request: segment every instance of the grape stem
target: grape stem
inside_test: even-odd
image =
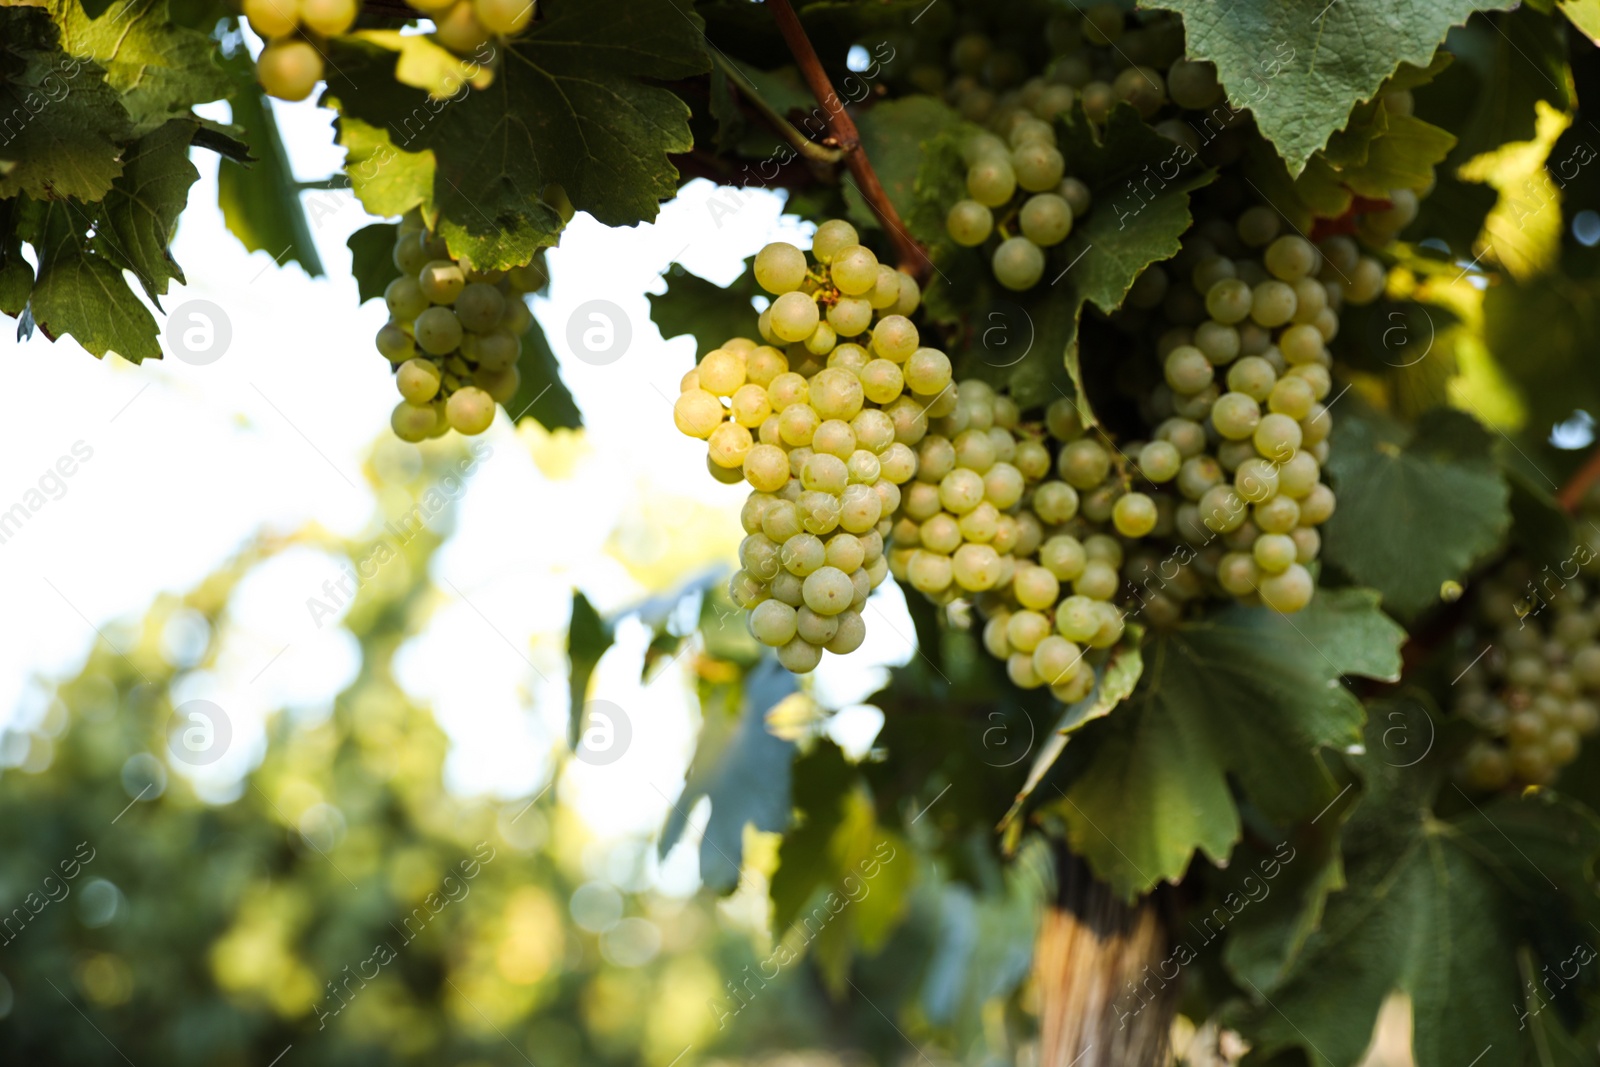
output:
[[[837,163],[844,159],[844,150],[814,142],[792,124],[776,108],[763,98],[757,90],[719,50],[712,49],[714,62],[737,87],[742,97],[766,120],[768,124],[806,158],[821,163]]]
[[[894,205],[881,184],[861,143],[859,133],[842,100],[836,93],[815,49],[788,0],[768,0],[767,4],[811,92],[827,113],[828,128],[862,196],[877,214],[895,247],[899,268],[924,283],[932,264],[926,252],[905,228]]]
[[[1558,493],[1557,500],[1562,509],[1570,514],[1577,510],[1589,490],[1600,478],[1600,446],[1596,446],[1584,463],[1568,480]]]

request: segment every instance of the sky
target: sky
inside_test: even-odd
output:
[[[313,280],[295,263],[279,267],[267,252],[248,253],[225,228],[216,203],[216,156],[196,149],[199,172],[171,250],[188,278],[163,297],[156,321],[194,324],[195,301],[209,302],[220,354],[212,362],[96,360],[70,339],[17,341],[7,319],[0,347],[27,383],[0,426],[0,513],[38,489],[46,501],[0,548],[0,598],[14,624],[0,648],[0,723],[27,730],[43,722],[51,680],[75,673],[100,634],[117,646],[158,595],[184,593],[263,531],[288,535],[313,523],[343,537],[372,531],[380,504],[362,469],[377,442],[378,470],[414,467],[417,447],[393,440],[387,418],[398,396],[372,338],[387,317],[380,300],[358,306],[345,239],[372,219],[348,192],[319,190],[301,196],[327,276]],[[673,429],[670,399],[695,358],[693,338],[660,339],[644,295],[664,290],[661,273],[673,261],[719,284],[739,275],[743,259],[774,238],[809,246],[809,226],[783,214],[778,195],[727,191],[696,180],[649,225],[611,230],[580,213],[549,256],[551,289],[532,303],[587,423],[581,441],[512,425],[503,411],[482,439],[490,450],[460,488],[457,528],[433,561],[439,606],[397,657],[398,679],[411,696],[432,709],[453,743],[446,774],[453,790],[512,799],[534,795],[548,783],[568,717],[565,634],[572,588],[582,588],[603,614],[618,614],[655,592],[604,548],[609,540],[660,572],[734,566],[742,490],[716,484],[704,471],[704,446]],[[223,710],[231,738],[221,759],[195,768],[173,764],[209,799],[226,802],[261,755],[263,717],[278,707],[314,719],[358,670],[359,644],[333,619],[309,609],[345,563],[313,547],[293,547],[245,577],[219,633],[214,664],[183,674],[174,701],[208,700]],[[692,754],[699,713],[684,658],[644,686],[638,678],[647,632],[624,620],[590,691],[624,710],[634,733],[627,753],[607,767],[570,762],[557,787],[602,840],[639,840],[658,830]],[[882,718],[861,703],[915,647],[903,599],[890,580],[875,595],[867,643],[846,662],[830,656],[808,684],[823,706],[841,710],[831,728],[848,749],[865,750]],[[337,174],[342,161],[327,112],[310,103],[274,105],[298,180],[315,181]],[[594,299],[619,308],[631,340],[619,359],[600,367],[573,357],[568,325]],[[163,636],[175,663],[185,664],[208,639],[201,620],[178,618]],[[693,849],[679,848],[660,880],[682,890],[693,883]],[[13,745],[0,747],[0,762],[19,758]]]

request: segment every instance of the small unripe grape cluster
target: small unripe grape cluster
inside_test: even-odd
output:
[[[359,11],[359,0],[243,0],[242,11],[252,28],[266,43],[256,62],[257,79],[270,96],[289,101],[305,100],[324,76],[324,64],[320,41],[349,32]]]
[[[1548,785],[1579,753],[1582,738],[1600,729],[1600,604],[1592,579],[1556,577],[1553,569],[1537,575],[1519,560],[1482,584],[1476,606],[1482,637],[1463,650],[1452,672],[1453,711],[1484,733],[1465,750],[1457,770],[1464,784],[1479,790],[1496,790],[1512,785]]]
[[[496,405],[510,402],[520,385],[520,339],[534,321],[523,295],[543,289],[548,281],[542,251],[527,264],[504,271],[477,271],[451,258],[443,238],[428,231],[419,212],[413,210],[399,223],[393,261],[401,273],[384,291],[390,319],[376,336],[376,347],[391,363],[402,399],[391,416],[391,428],[400,439],[415,442],[444,435],[450,428],[467,435],[481,434],[493,421]]]
[[[989,261],[997,282],[1018,292],[1031,288],[1041,280],[1046,266],[1046,249],[1059,245],[1070,235],[1075,219],[1087,212],[1091,196],[1086,184],[1065,174],[1065,161],[1058,147],[1055,125],[1024,113],[1015,113],[1004,140],[990,132],[972,136],[962,153],[968,166],[966,181],[968,197],[953,204],[946,217],[946,230],[957,244],[974,248],[994,239]]]
[[[954,406],[950,361],[941,350],[923,347],[910,317],[920,303],[920,288],[911,276],[879,263],[849,223],[833,219],[818,226],[810,257],[785,241],[768,244],[754,259],[755,280],[775,298],[757,320],[761,341],[737,337],[706,353],[682,381],[673,416],[679,431],[707,442],[709,470],[720,482],[747,482],[753,489],[742,511],[741,569],[730,580],[730,597],[747,612],[749,630],[791,671],[804,674],[819,665],[823,650],[845,655],[859,647],[866,633],[862,612],[868,596],[890,572],[884,546],[905,485],[916,473],[915,445],[927,431],[928,417]]]

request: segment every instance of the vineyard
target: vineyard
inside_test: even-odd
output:
[[[363,428],[365,532],[316,514],[295,530],[263,527],[185,592],[149,588],[139,621],[90,619],[89,651],[0,733],[0,1059],[21,1064],[840,1065],[1547,1067],[1600,1061],[1600,367],[1600,125],[1600,1],[1167,0],[1164,6],[1037,0],[0,0],[0,293],[22,405],[40,406],[29,357],[205,390],[207,365],[254,343],[243,315],[311,321],[240,284],[227,311],[194,295],[209,266],[178,240],[217,216],[214,254],[263,253],[261,271],[349,283],[348,317],[377,327],[356,351],[307,324],[296,341],[329,379],[372,386],[358,398],[303,380],[293,408],[356,412],[381,391],[388,423]],[[233,670],[225,641],[268,574],[314,550],[344,569],[296,610],[348,641],[355,665],[318,716],[287,698],[265,709],[250,753],[208,683]],[[460,764],[462,726],[418,691],[419,672],[481,674],[484,651],[425,640],[451,590],[532,673],[494,696],[558,724],[523,793]],[[561,547],[535,611],[560,619],[556,661],[505,633],[447,577],[472,509],[513,454],[542,472],[508,538]],[[0,579],[44,571],[40,510],[113,460],[99,438],[3,490]],[[660,234],[686,231],[739,261],[718,281],[674,260],[650,281],[648,323],[615,303]],[[621,847],[584,820],[633,810],[641,782],[661,816]],[[592,462],[594,439],[623,421],[634,468]],[[330,257],[321,211],[349,201],[364,217]],[[693,472],[698,503],[649,484],[657,462]],[[340,163],[325,182],[296,167],[313,138]],[[589,256],[620,288],[562,291]],[[588,539],[606,567],[579,581],[564,568]],[[257,491],[244,480],[202,487],[225,507]],[[151,515],[164,541],[188,551],[184,523]]]

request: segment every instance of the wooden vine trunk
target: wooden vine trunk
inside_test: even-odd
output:
[[[1168,1063],[1168,1040],[1176,1005],[1177,982],[1162,980],[1158,972],[1168,952],[1167,925],[1157,901],[1149,896],[1132,905],[1120,901],[1105,884],[1094,877],[1084,862],[1062,848],[1057,850],[1058,890],[1055,903],[1046,910],[1036,939],[1034,968],[1040,1028],[1039,1067],[1151,1067]]]

